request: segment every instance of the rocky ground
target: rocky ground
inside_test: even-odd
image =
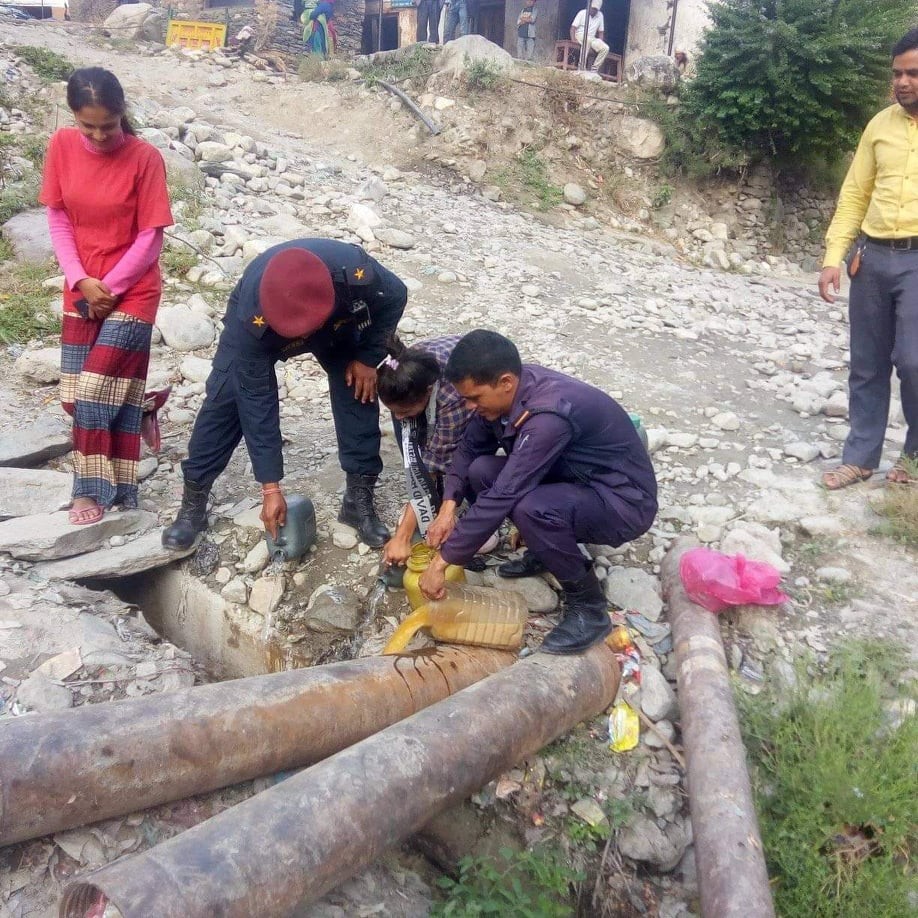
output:
[[[477,796],[473,807],[485,838],[508,831],[529,844],[552,839],[591,869],[591,892],[580,896],[585,915],[602,911],[677,916],[696,910],[693,848],[680,766],[660,736],[679,744],[672,647],[656,574],[671,539],[687,530],[712,547],[766,561],[781,569],[792,602],[776,609],[741,609],[722,618],[737,683],[748,692],[795,680],[793,661],[804,652],[823,658],[835,640],[852,633],[914,645],[912,627],[918,584],[913,554],[876,533],[883,477],[838,495],[818,486],[819,473],[837,459],[846,432],[844,300],[831,308],[817,298],[814,279],[783,259],[757,259],[709,244],[725,234],[722,205],[692,247],[626,213],[611,216],[597,204],[561,204],[540,216],[503,201],[483,175],[473,181],[464,139],[451,157],[386,96],[351,83],[305,83],[203,55],[111,47],[75,25],[0,25],[8,94],[61,99],[16,58],[15,45],[46,45],[79,64],[102,64],[122,77],[144,136],[165,152],[174,192],[176,220],[164,258],[168,279],[155,337],[150,388],[171,383],[174,391],[163,416],[164,450],[143,462],[142,513],[114,515],[89,535],[46,515],[61,506],[67,444],[55,400],[56,360],[53,338],[5,348],[0,416],[4,450],[44,466],[45,477],[13,471],[6,482],[0,548],[10,556],[0,586],[0,715],[8,716],[187,685],[199,671],[184,651],[155,637],[143,615],[114,596],[71,586],[69,579],[106,579],[118,591],[122,575],[160,564],[157,528],[174,515],[182,485],[179,465],[202,394],[226,294],[248,259],[277,241],[301,235],[325,235],[359,242],[407,281],[411,299],[400,331],[409,340],[486,326],[512,336],[526,358],[574,374],[603,388],[644,419],[660,484],[662,512],[648,536],[621,549],[590,545],[618,620],[631,625],[642,659],[642,685],[628,684],[626,693],[656,725],[630,754],[611,754],[605,721],[591,723]],[[257,490],[242,449],[216,485],[210,539],[179,575],[207,590],[224,617],[272,647],[265,666],[314,663],[378,649],[407,607],[400,593],[390,593],[374,618],[363,620],[379,557],[334,521],[342,487],[322,370],[308,355],[278,366],[289,492],[310,495],[319,512],[319,544],[305,564],[271,568],[257,520]],[[250,786],[0,852],[0,917],[48,914],[60,883],[81,870],[154,842],[238,800]],[[429,869],[403,858],[383,864],[349,884],[308,914],[426,914],[431,898]],[[431,112],[459,127],[480,99],[441,79],[426,100]],[[551,626],[558,599],[549,582],[515,583],[532,610],[530,645]],[[384,424],[383,516],[393,523],[402,497],[395,442]],[[39,135],[67,113],[24,104],[5,112],[9,133]],[[894,401],[885,465],[897,455],[904,437],[900,406]],[[141,602],[163,583],[149,572],[128,598]],[[50,264],[45,274],[50,304],[58,281]]]

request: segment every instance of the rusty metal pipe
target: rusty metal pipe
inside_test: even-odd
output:
[[[773,918],[774,913],[767,872],[736,711],[717,617],[688,599],[682,584],[679,567],[682,554],[699,544],[689,536],[677,539],[662,562],[662,580],[675,647],[682,732],[685,746],[690,808],[703,916],[710,918]]]
[[[513,663],[515,654],[480,648],[443,646],[431,651],[394,657],[375,657],[212,684],[147,698],[82,707],[78,710],[6,720],[0,730],[0,846],[113,817],[265,775],[312,764]]]
[[[620,673],[612,651],[602,643],[582,655],[564,657],[536,654],[352,746],[147,852],[116,862],[74,882],[65,891],[60,908],[61,918],[82,918],[100,891],[128,918],[240,918],[289,916],[377,858],[385,850],[418,830],[437,813],[470,795],[490,780],[572,728],[575,724],[604,710],[614,700]]]

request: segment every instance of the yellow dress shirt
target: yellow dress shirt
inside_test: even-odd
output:
[[[910,117],[902,106],[896,103],[878,113],[868,124],[864,131],[840,192],[836,211],[826,235],[826,251],[823,267],[835,267],[840,265],[850,245],[860,232],[878,238],[888,239],[918,236],[918,119]]]

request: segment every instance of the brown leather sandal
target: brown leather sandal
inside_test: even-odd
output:
[[[886,482],[892,484],[913,484],[918,482],[918,478],[914,475],[913,470],[915,466],[914,461],[908,464],[904,456],[899,458],[891,469],[886,473]]]
[[[829,491],[839,490],[870,479],[873,474],[873,470],[863,468],[850,464],[843,464],[836,468],[825,472],[822,477],[822,484]]]

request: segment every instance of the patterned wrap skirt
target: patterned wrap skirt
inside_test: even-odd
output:
[[[92,498],[106,510],[117,504],[125,509],[138,506],[137,468],[140,455],[142,410],[150,354],[152,324],[115,310],[106,320],[85,319],[65,312],[63,317],[60,395],[63,408],[73,419],[74,498]]]

